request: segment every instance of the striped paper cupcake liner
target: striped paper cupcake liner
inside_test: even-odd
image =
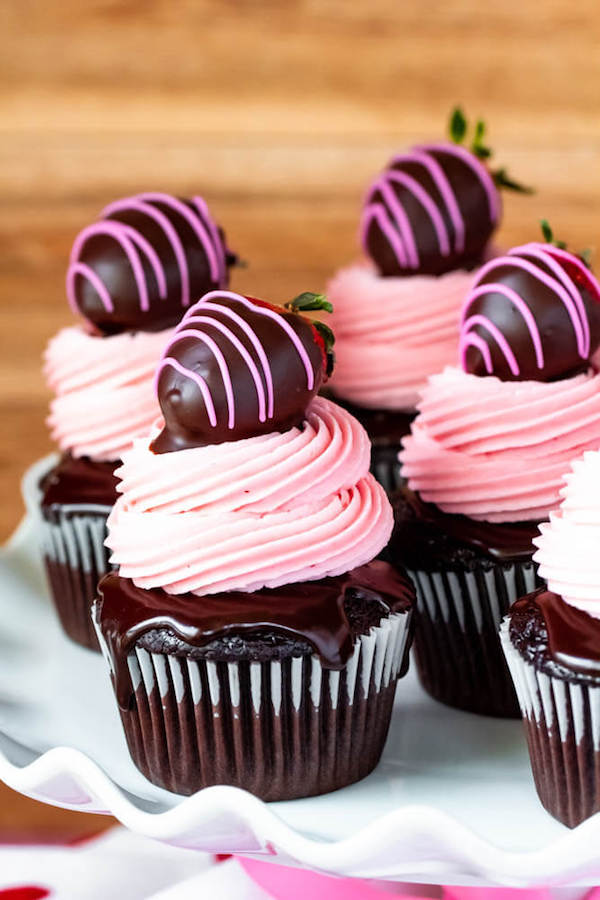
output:
[[[507,618],[502,624],[500,632],[501,643],[514,684],[524,722],[534,781],[541,802],[549,813],[571,829],[600,810],[600,686],[571,682],[546,674],[524,659],[510,641],[509,622]]]
[[[538,584],[536,567],[532,562],[503,564],[487,561],[470,564],[462,570],[434,571],[407,571],[415,585],[417,596],[415,611],[415,653],[420,679],[427,692],[438,701],[457,708],[485,715],[518,718],[520,714],[517,698],[498,638],[498,631],[501,621],[511,605],[519,597],[535,589]]]
[[[133,762],[151,782],[176,793],[188,795],[208,785],[225,784],[245,788],[265,800],[284,800],[329,792],[363,778],[375,767],[380,757],[388,731],[397,679],[405,671],[411,633],[409,612],[390,616],[357,640],[353,654],[342,671],[325,670],[315,654],[265,662],[225,662],[152,653],[138,647],[128,658],[133,694],[129,710],[120,710],[125,733]]]
[[[73,641],[90,649],[100,650],[91,615],[91,607],[97,595],[97,582],[111,570],[108,551],[104,544],[107,534],[106,523],[111,507],[97,506],[65,506],[59,508],[53,507],[51,511],[43,511],[43,519],[40,525],[40,541],[51,594],[63,629]]]

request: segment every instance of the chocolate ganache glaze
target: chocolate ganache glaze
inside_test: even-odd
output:
[[[207,291],[228,285],[228,269],[237,259],[227,249],[222,229],[215,223],[202,197],[182,199],[163,193],[143,193],[113,202],[102,211],[99,220],[83,229],[77,237],[72,249],[66,284],[69,302],[74,312],[83,315],[102,334],[112,334],[125,330],[159,331],[176,324],[185,308]]]
[[[308,406],[327,378],[331,368],[330,333],[319,323],[313,323],[293,309],[293,300],[289,310],[231,292],[215,291],[207,294],[187,312],[166,347],[157,371],[157,393],[165,422],[164,429],[152,444],[152,451],[161,453],[243,439],[301,426]],[[328,308],[322,296],[305,294],[303,309]]]
[[[547,381],[568,377],[588,368],[592,357],[600,344],[600,285],[579,257],[549,243],[532,243],[510,250],[508,254],[493,259],[482,267],[463,307],[460,347],[464,371],[480,376],[493,374],[506,381],[532,380]]]
[[[417,147],[392,159],[387,168],[372,185],[368,193],[361,221],[362,242],[366,252],[375,263],[383,276],[402,276],[419,274],[436,275],[458,268],[471,269],[479,263],[500,216],[500,196],[491,174],[477,156],[464,148],[449,142]]]
[[[135,645],[154,651],[192,658],[204,658],[230,661],[243,655],[250,660],[270,659],[316,652],[325,668],[341,670],[351,655],[355,639],[392,613],[409,611],[414,599],[414,591],[409,580],[385,562],[374,561],[343,575],[252,592],[235,591],[199,597],[193,594],[171,595],[160,589],[142,589],[113,572],[101,580],[94,614],[110,657],[118,702],[126,710],[131,700],[132,688],[127,659]]]
[[[513,644],[525,659],[533,664],[537,669],[573,682],[600,682],[600,620],[567,603],[558,594],[541,587],[533,593],[519,599],[510,609],[510,636]]]
[[[113,506],[118,496],[116,488],[118,480],[113,473],[121,462],[96,462],[86,457],[74,458],[70,453],[64,453],[58,463],[43,478],[39,486],[43,493],[41,505],[46,514],[55,506],[74,505],[83,506],[88,505]]]
[[[482,557],[501,562],[511,562],[531,559],[534,551],[533,538],[539,534],[539,523],[534,521],[502,523],[494,523],[472,519],[466,516],[445,513],[433,504],[426,503],[415,493],[406,487],[400,489],[392,499],[395,517],[395,526],[389,549],[392,559],[397,559],[408,568],[432,571],[457,563],[463,564]]]

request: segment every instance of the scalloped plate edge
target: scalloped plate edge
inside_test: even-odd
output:
[[[328,873],[360,877],[410,880],[415,879],[475,880],[512,885],[593,883],[600,873],[600,814],[542,850],[520,854],[497,849],[452,818],[427,806],[408,806],[381,817],[346,839],[330,843],[307,838],[287,826],[266,804],[244,790],[223,786],[206,788],[166,812],[152,813],[138,809],[92,760],[77,750],[57,746],[24,767],[14,766],[0,751],[0,779],[13,789],[41,801],[82,811],[110,813],[133,832],[175,845],[194,849],[285,857],[286,861]]]

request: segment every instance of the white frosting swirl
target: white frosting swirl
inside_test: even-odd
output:
[[[550,590],[560,595],[568,603],[599,619],[600,616],[600,451],[589,451],[572,464],[572,470],[565,478],[566,485],[561,492],[563,499],[557,511],[551,513],[549,521],[540,526],[540,536],[533,540],[538,549],[533,558],[539,563],[539,573],[546,580]]]

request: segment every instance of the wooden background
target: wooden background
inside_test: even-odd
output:
[[[51,333],[70,320],[63,287],[66,258],[74,236],[109,200],[144,189],[203,194],[228,232],[230,243],[251,265],[235,277],[234,286],[277,301],[304,290],[322,288],[330,272],[354,255],[359,200],[366,184],[395,150],[410,142],[440,136],[450,107],[459,100],[473,116],[485,115],[497,160],[538,190],[534,198],[507,197],[501,239],[511,243],[537,237],[539,217],[548,216],[557,234],[577,248],[599,244],[600,202],[600,20],[597,0],[504,0],[499,5],[479,0],[219,0],[65,0],[4,0],[0,7],[0,248],[0,541],[6,538],[22,514],[18,480],[27,465],[51,448],[44,424],[47,396],[40,374],[40,354]],[[100,821],[26,802],[0,787],[0,832],[53,834],[94,830]]]

